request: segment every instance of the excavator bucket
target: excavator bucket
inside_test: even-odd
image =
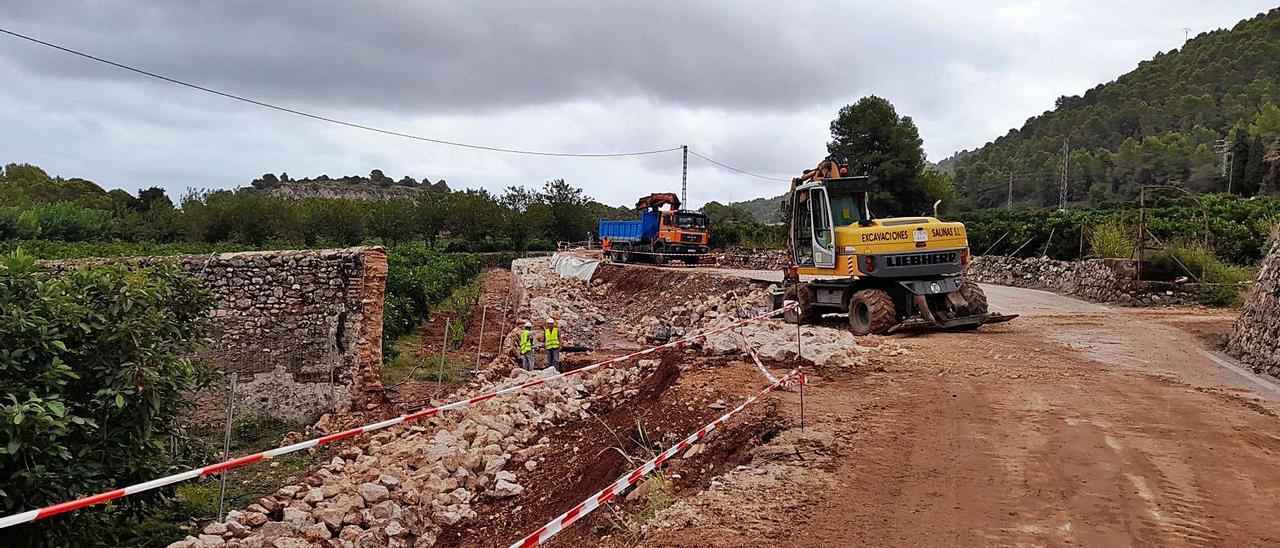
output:
[[[906,319],[889,329],[888,333],[911,331],[941,329],[945,330],[954,329],[974,329],[985,324],[1006,322],[1019,317],[1015,314],[1008,315],[991,312],[983,312],[979,314],[955,313],[944,311],[932,311],[924,295],[914,295],[914,301],[917,312],[915,316]],[[964,298],[957,293],[952,293],[947,296],[954,309],[962,311],[968,306]]]

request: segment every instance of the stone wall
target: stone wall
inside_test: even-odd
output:
[[[1280,242],[1278,242],[1263,261],[1251,294],[1242,307],[1241,312],[1228,339],[1227,351],[1258,372],[1280,377]]]
[[[978,282],[1020,287],[1043,289],[1076,296],[1099,302],[1117,303],[1134,306],[1146,306],[1168,304],[1183,304],[1195,302],[1196,284],[1136,281],[1136,261],[1122,259],[1095,259],[1080,261],[1060,261],[1042,257],[1024,258],[1001,256],[975,256],[966,272],[966,276]]]
[[[380,246],[334,250],[280,251],[56,261],[44,263],[56,271],[89,264],[120,263],[145,265],[173,260],[204,283],[217,297],[208,349],[196,358],[218,364],[227,374],[236,373],[236,414],[263,414],[286,420],[305,420],[335,408],[363,407],[381,401],[381,349],[383,306],[387,268],[386,250]],[[193,419],[199,424],[215,424],[226,419],[227,386],[225,382],[193,397],[197,404]]]
[[[786,250],[745,248],[730,248],[719,256],[719,266],[727,268],[754,270],[782,270],[788,266],[789,260]]]

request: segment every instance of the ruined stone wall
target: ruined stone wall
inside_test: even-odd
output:
[[[385,248],[367,247],[335,250],[278,251],[59,261],[45,263],[56,271],[89,264],[120,263],[147,265],[165,261],[177,262],[214,293],[216,300],[208,349],[196,358],[218,364],[227,374],[236,373],[236,414],[255,413],[287,420],[305,420],[335,408],[364,407],[381,399],[381,338],[387,261]],[[227,382],[192,396],[197,403],[193,419],[198,424],[216,424],[225,419]]]
[[[1241,312],[1229,336],[1227,349],[1229,353],[1252,367],[1254,371],[1280,377],[1280,242],[1277,242],[1263,262],[1251,294],[1242,307]]]
[[[1108,302],[1136,306],[1191,303],[1195,301],[1196,285],[1138,281],[1135,261],[1124,259],[1095,259],[1080,261],[1060,261],[1042,257],[1024,258],[1001,256],[975,256],[965,273],[967,277],[979,282],[1019,287],[1042,289],[1073,295],[1099,302]]]

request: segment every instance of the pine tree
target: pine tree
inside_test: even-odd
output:
[[[1255,135],[1249,144],[1244,176],[1239,187],[1241,195],[1250,196],[1257,194],[1267,169],[1264,162],[1265,148],[1260,137]]]

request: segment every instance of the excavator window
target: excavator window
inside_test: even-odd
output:
[[[813,232],[816,244],[825,249],[831,249],[833,237],[831,220],[828,216],[827,201],[825,198],[825,190],[819,189],[815,189],[811,191],[810,199],[808,202],[812,210],[813,228]]]
[[[830,197],[832,213],[834,217],[834,224],[837,226],[849,226],[860,221],[864,220],[862,213],[862,204],[860,195],[856,193],[833,193]]]

